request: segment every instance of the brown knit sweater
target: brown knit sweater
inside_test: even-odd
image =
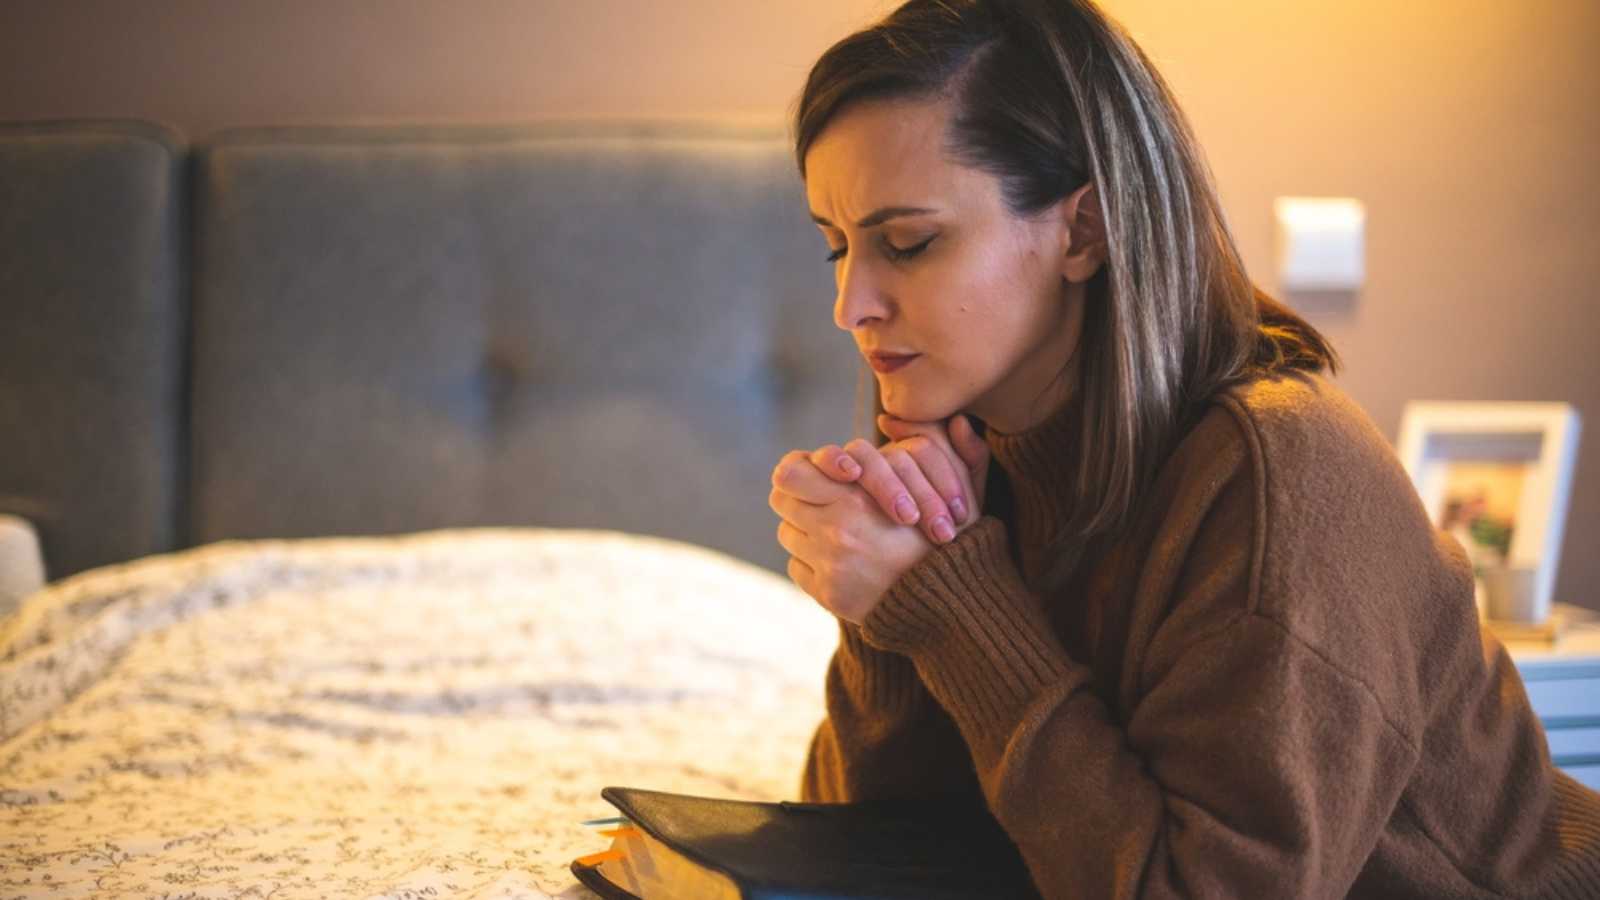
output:
[[[1022,434],[986,436],[1013,504],[980,520],[899,578],[859,627],[841,620],[841,640],[825,680],[828,715],[813,737],[800,789],[803,801],[952,798],[994,817],[1017,845],[1043,897],[1215,897],[1600,898],[1600,797],[1553,768],[1541,729],[1506,650],[1478,629],[1469,564],[1459,543],[1433,528],[1388,444],[1360,408],[1322,376],[1295,374],[1260,380],[1223,392],[1170,455],[1129,529],[1080,563],[1066,590],[1045,598],[1036,591],[1052,526],[1067,517],[1077,401]]]

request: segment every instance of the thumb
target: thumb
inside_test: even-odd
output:
[[[957,415],[951,422],[949,430],[953,446],[972,474],[977,475],[989,460],[989,449],[983,438],[977,434],[967,415]]]

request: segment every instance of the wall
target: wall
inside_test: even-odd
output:
[[[1311,319],[1334,340],[1348,367],[1340,381],[1394,440],[1408,399],[1566,401],[1575,405],[1584,423],[1556,598],[1600,608],[1600,318],[1600,175],[1593,150],[1600,141],[1600,5],[1590,0],[1539,0],[1512,4],[1478,0],[1248,2],[1169,3],[1162,0],[1118,0],[1113,7],[1178,91],[1212,163],[1236,239],[1256,280],[1272,290],[1272,198],[1281,195],[1354,196],[1367,210],[1367,284],[1355,304],[1318,311]]]
[[[7,0],[0,8],[0,118],[74,114],[139,114],[163,120],[196,134],[228,125],[378,120],[488,120],[550,116],[679,115],[771,116],[793,98],[817,53],[869,15],[870,6],[842,0],[583,0],[229,0],[155,0],[143,4],[110,0]]]
[[[1124,21],[1175,87],[1209,156],[1240,248],[1257,280],[1272,290],[1271,201],[1277,195],[1349,195],[1365,201],[1368,215],[1368,284],[1357,300],[1313,313],[1348,363],[1341,382],[1393,439],[1405,400],[1568,400],[1586,420],[1557,597],[1600,609],[1600,322],[1593,312],[1600,270],[1600,10],[1595,0],[1423,0],[1399,5],[1375,0],[1193,0],[1112,0],[1106,8]],[[651,2],[254,0],[133,3],[77,0],[12,0],[0,8],[0,119],[101,115],[153,117],[195,136],[226,125],[339,121],[482,121],[553,116],[783,116],[811,62],[830,42],[891,4],[819,0],[682,0]]]

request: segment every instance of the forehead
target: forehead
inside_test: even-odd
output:
[[[967,183],[971,175],[945,157],[943,150],[947,118],[947,101],[872,101],[856,103],[841,111],[823,130],[806,154],[806,192],[813,211],[841,225],[845,218],[854,221],[882,204],[906,204],[930,205],[937,199],[952,204],[972,187]]]

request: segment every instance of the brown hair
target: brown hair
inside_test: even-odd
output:
[[[1058,533],[1052,585],[1074,565],[1087,538],[1120,530],[1171,448],[1216,391],[1233,383],[1288,369],[1338,371],[1337,354],[1317,329],[1250,282],[1224,217],[1208,167],[1171,90],[1124,28],[1088,0],[909,0],[882,20],[835,43],[813,66],[793,116],[796,157],[803,180],[806,153],[831,120],[848,105],[860,101],[948,98],[955,105],[944,147],[951,160],[995,175],[1010,213],[1035,216],[1093,179],[1107,233],[1107,260],[1086,286],[1086,307],[1080,344],[1082,413],[1075,511]],[[873,411],[883,411],[874,382]]]

